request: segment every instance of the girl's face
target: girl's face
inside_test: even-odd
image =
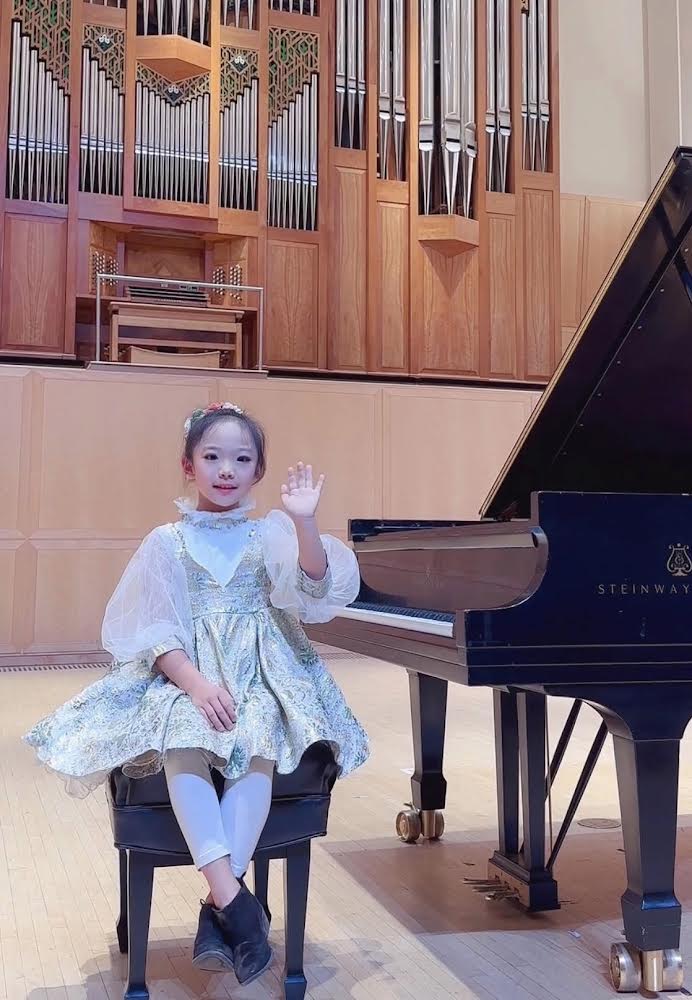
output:
[[[195,483],[199,494],[198,509],[215,512],[227,511],[243,503],[256,481],[257,453],[249,433],[241,422],[232,418],[220,420],[207,431],[193,452],[193,462],[185,462],[185,470]]]

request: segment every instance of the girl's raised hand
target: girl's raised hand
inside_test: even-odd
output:
[[[325,476],[320,474],[317,483],[313,485],[313,477],[312,466],[298,462],[296,469],[289,467],[288,474],[288,483],[281,486],[281,498],[285,510],[293,518],[309,518],[314,516],[318,505]]]

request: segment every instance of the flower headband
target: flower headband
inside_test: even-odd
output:
[[[203,417],[218,411],[227,411],[237,416],[245,415],[243,409],[236,405],[230,402],[225,402],[221,403],[215,403],[211,404],[205,408],[198,408],[193,411],[189,417],[185,420],[183,429],[184,433],[184,439],[187,439],[191,428],[193,424]]]

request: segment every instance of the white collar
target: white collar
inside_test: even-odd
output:
[[[256,508],[256,502],[249,498],[245,503],[224,512],[201,511],[195,507],[193,501],[186,497],[181,497],[174,501],[182,516],[182,521],[197,527],[219,528],[224,527],[231,527],[248,520],[247,514]]]
[[[234,576],[250,538],[255,534],[256,522],[248,519],[247,513],[255,508],[255,502],[249,500],[244,504],[225,512],[198,511],[187,497],[174,501],[181,514],[180,528],[184,535],[187,551],[196,563],[206,569],[222,587],[226,587]]]

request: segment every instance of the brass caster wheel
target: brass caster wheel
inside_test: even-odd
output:
[[[412,844],[416,842],[421,835],[422,829],[420,814],[414,809],[407,809],[399,812],[396,819],[396,832],[401,841],[405,843]]]
[[[621,993],[634,993],[640,989],[642,976],[640,951],[628,943],[618,943],[611,946],[610,957],[610,973],[614,989]]]
[[[424,838],[430,840],[437,840],[441,838],[444,832],[444,814],[440,811],[427,810],[421,812],[422,832]]]
[[[684,974],[682,957],[679,949],[669,949],[663,951],[663,981],[662,990],[673,992],[681,990],[683,985]]]

